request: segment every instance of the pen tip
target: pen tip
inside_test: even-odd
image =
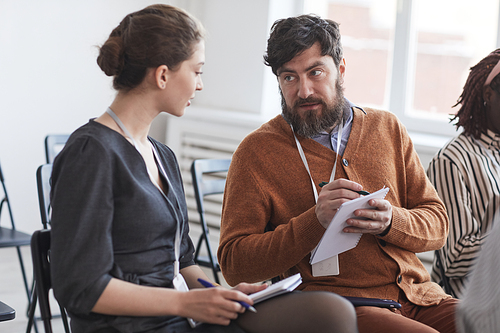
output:
[[[257,311],[253,306],[249,306],[249,308],[248,309],[253,312],[256,313],[257,313]]]

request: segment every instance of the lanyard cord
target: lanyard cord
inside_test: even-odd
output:
[[[179,265],[180,249],[180,241],[182,230],[179,216],[177,211],[174,206],[167,197],[159,185],[154,182],[153,183],[159,190],[167,202],[167,206],[174,216],[177,224],[174,245],[174,253],[175,257],[174,266],[174,279],[179,273],[180,269]],[[165,170],[157,152],[156,148],[151,143],[152,150],[155,158],[159,166],[161,172],[167,181],[168,187],[172,192],[175,199],[176,205],[180,212],[179,202],[175,193]],[[137,151],[142,155],[136,142],[133,137],[119,118],[109,107],[106,111],[112,118],[125,134],[125,135],[129,137]],[[149,176],[151,177],[151,174],[148,168],[146,167]]]
[[[299,153],[305,167],[309,175],[311,182],[316,204],[318,199],[318,193],[310,171],[306,157],[302,147],[296,135],[291,124],[292,131]],[[336,168],[337,164],[337,158],[339,154],[342,137],[343,127],[343,119],[342,117],[339,126],[338,124],[337,139],[337,154],[329,181],[332,182],[335,177]]]

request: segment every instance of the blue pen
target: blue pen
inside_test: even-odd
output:
[[[209,282],[200,278],[198,278],[198,282],[200,282],[203,286],[207,288],[216,287],[216,286]],[[240,304],[247,309],[255,313],[258,311],[253,307],[245,302],[241,301],[236,301]]]

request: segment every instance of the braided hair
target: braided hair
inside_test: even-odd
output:
[[[458,120],[455,125],[457,128],[462,127],[465,134],[469,134],[478,139],[483,131],[484,133],[488,126],[487,122],[485,102],[483,98],[483,87],[486,79],[494,67],[500,60],[500,49],[496,49],[474,66],[470,68],[470,73],[464,86],[463,91],[454,107],[462,105],[457,113],[450,121]],[[500,75],[498,75],[489,83],[492,89],[500,92]]]

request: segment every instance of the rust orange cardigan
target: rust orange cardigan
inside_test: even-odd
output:
[[[430,282],[430,275],[414,253],[438,249],[443,246],[448,230],[448,220],[445,208],[427,177],[405,128],[394,115],[388,112],[365,108],[366,114],[354,107],[354,117],[350,136],[344,154],[337,164],[336,178],[343,177],[359,183],[370,193],[385,186],[391,188],[386,198],[393,206],[392,224],[389,232],[383,238],[365,233],[355,248],[339,255],[340,275],[313,278],[309,261],[310,253],[318,243],[325,230],[316,219],[314,197],[309,176],[300,158],[290,127],[280,114],[246,137],[235,152],[228,174],[224,198],[218,259],[225,279],[231,286],[241,282],[259,282],[279,275],[285,277],[300,271],[303,281],[300,290],[327,290],[346,296],[376,297],[398,300],[401,290],[412,303],[419,305],[433,305],[448,297],[437,284]],[[299,137],[309,164],[314,183],[328,181],[337,153],[310,139]],[[263,232],[268,222],[274,227],[274,231]]]

